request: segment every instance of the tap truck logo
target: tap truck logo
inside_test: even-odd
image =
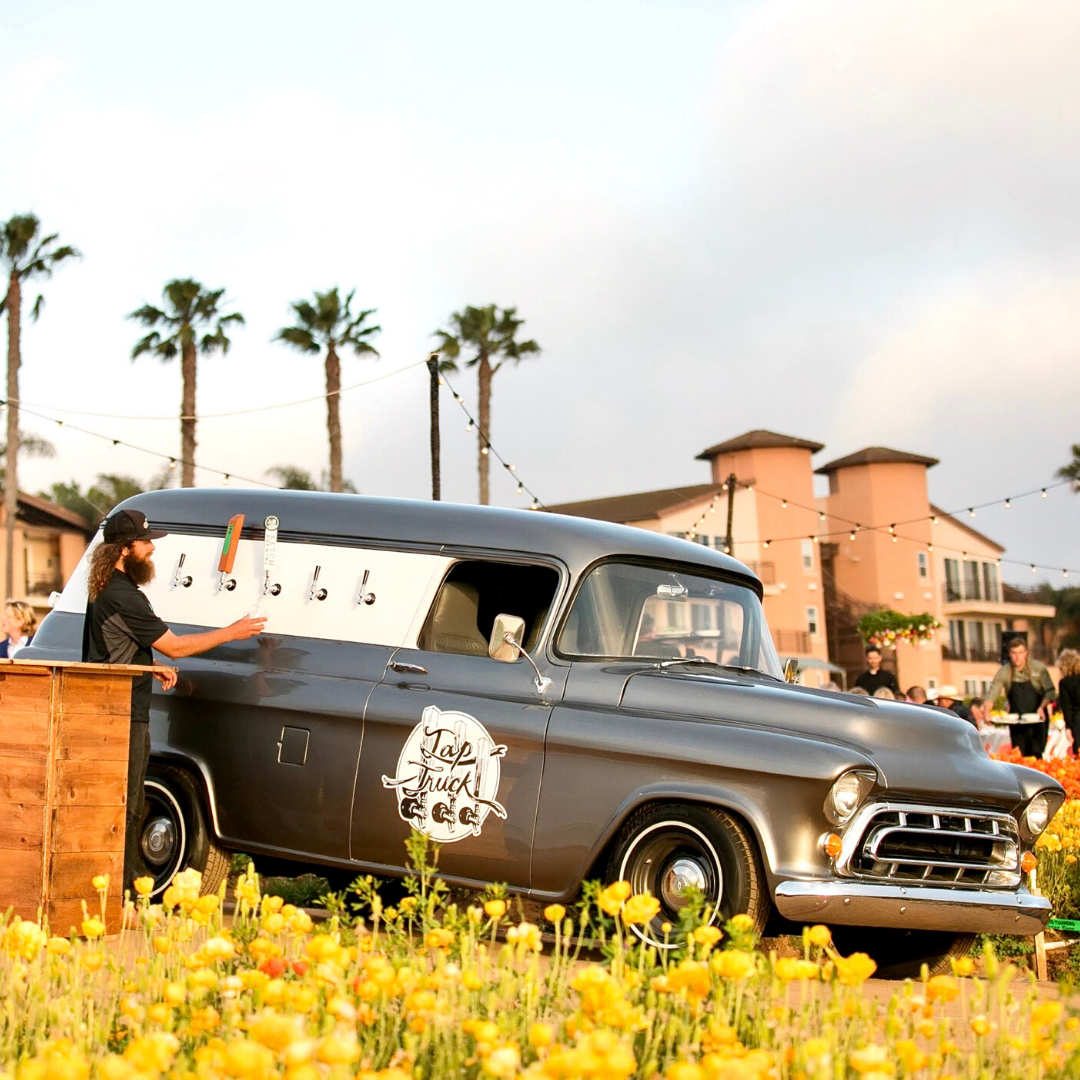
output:
[[[421,722],[412,730],[401,751],[394,777],[382,776],[383,787],[396,791],[401,819],[440,844],[478,835],[489,812],[505,820],[507,810],[497,801],[502,759],[507,750],[506,745],[496,744],[482,724],[471,715],[430,706],[423,710]]]

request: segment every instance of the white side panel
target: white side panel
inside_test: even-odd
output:
[[[271,633],[412,648],[450,560],[441,556],[337,546],[279,543],[269,581],[282,585],[279,596],[264,594],[263,541],[240,540],[231,576],[237,584],[231,591],[218,587],[221,576],[217,570],[223,539],[172,534],[155,542],[156,579],[144,588],[156,612],[164,621],[219,628],[260,607],[268,618],[266,632]],[[85,609],[86,566],[81,563],[55,609],[82,613]],[[369,576],[362,592],[375,594],[374,604],[359,603],[365,570]],[[315,590],[326,589],[326,598],[320,601],[311,595],[316,566],[320,568]],[[177,581],[190,576],[189,588]],[[178,573],[181,554],[185,559]]]

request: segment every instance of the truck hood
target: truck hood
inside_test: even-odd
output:
[[[624,685],[621,706],[627,710],[681,715],[724,723],[782,731],[856,749],[875,763],[889,792],[901,797],[924,797],[954,805],[992,803],[1011,810],[1025,797],[1015,771],[1006,764],[989,759],[972,725],[942,709],[879,699],[863,698],[747,677],[701,671],[668,670],[633,673]]]

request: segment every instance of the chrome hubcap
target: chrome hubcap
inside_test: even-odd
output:
[[[176,831],[174,823],[167,817],[155,817],[148,821],[144,827],[140,844],[142,853],[147,862],[155,866],[163,865],[172,857],[176,844]]]
[[[707,876],[705,870],[696,860],[680,856],[667,869],[661,882],[661,898],[669,907],[677,910],[685,905],[688,888],[693,888],[704,893],[707,887]]]

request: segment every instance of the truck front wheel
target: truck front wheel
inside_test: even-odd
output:
[[[711,923],[719,925],[738,913],[750,915],[757,933],[764,928],[769,908],[768,895],[753,835],[740,821],[721,809],[697,805],[644,806],[629,817],[619,833],[608,862],[607,881],[628,881],[634,894],[648,893],[660,902],[660,910],[650,923],[632,929],[645,942],[664,948],[663,923],[676,925],[693,889],[703,894]]]

